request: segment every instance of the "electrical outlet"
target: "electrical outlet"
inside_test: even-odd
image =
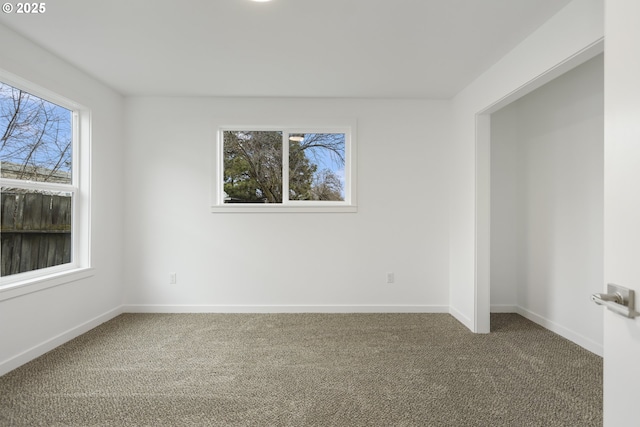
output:
[[[177,277],[176,273],[170,273],[169,276],[169,284],[176,284],[177,282]]]
[[[391,284],[395,282],[395,277],[393,272],[388,272],[387,275],[387,280],[386,280],[388,284]]]

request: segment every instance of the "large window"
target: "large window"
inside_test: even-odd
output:
[[[80,125],[82,113],[78,107],[61,98],[40,96],[31,91],[0,81],[0,177],[1,215],[0,219],[1,257],[0,286],[22,280],[86,266],[88,262],[88,246],[82,236],[87,237],[88,209],[87,196],[80,186],[81,178],[86,181],[86,167],[80,167]]]
[[[352,127],[294,128],[280,127],[276,128],[237,126],[220,126],[218,134],[218,178],[215,183],[216,189],[214,211],[355,211],[354,150]]]

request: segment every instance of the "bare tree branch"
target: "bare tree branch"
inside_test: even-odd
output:
[[[0,156],[3,165],[2,176],[17,179],[27,179],[39,181],[47,181],[70,182],[71,152],[72,148],[71,115],[69,110],[0,82],[0,134],[2,134]]]

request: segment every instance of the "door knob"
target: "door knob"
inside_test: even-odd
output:
[[[618,292],[607,294],[597,293],[599,294],[592,294],[592,300],[598,304],[602,305],[606,302],[615,302],[613,303],[624,305],[624,297]]]
[[[625,317],[634,318],[639,314],[634,309],[634,291],[614,284],[607,284],[607,293],[603,294],[601,293],[593,294],[591,298],[597,304],[605,306],[610,310]]]

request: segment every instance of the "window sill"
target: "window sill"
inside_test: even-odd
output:
[[[304,206],[300,205],[296,206],[291,205],[263,204],[231,204],[227,205],[217,205],[211,206],[211,213],[357,213],[357,206],[353,205],[332,205],[328,206],[310,205]]]
[[[87,278],[92,277],[95,273],[93,268],[76,268],[74,269],[58,272],[36,277],[31,277],[23,280],[0,286],[0,301],[4,301],[32,293],[62,285]]]

